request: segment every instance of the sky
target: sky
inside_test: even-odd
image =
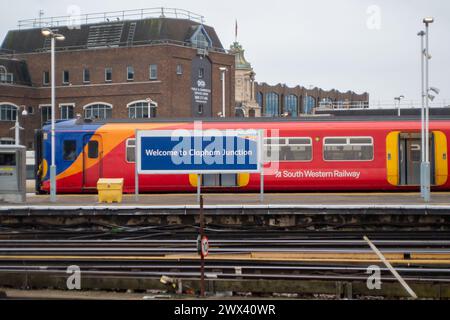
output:
[[[430,84],[442,90],[438,99],[450,104],[450,1],[446,0],[282,0],[275,1],[263,0],[173,0],[157,1],[131,0],[123,1],[61,0],[57,1],[43,0],[19,0],[8,3],[8,9],[0,12],[0,37],[2,42],[8,30],[16,29],[18,20],[38,17],[39,10],[44,10],[44,17],[67,15],[69,8],[78,7],[82,14],[110,11],[160,7],[185,9],[205,16],[206,24],[214,27],[225,48],[229,48],[235,37],[235,21],[238,20],[238,40],[246,51],[246,58],[253,65],[257,81],[272,84],[284,83],[290,86],[300,85],[305,86],[313,85],[328,90],[335,88],[341,91],[369,92],[372,104],[393,102],[395,96],[404,95],[405,101],[420,100],[420,39],[416,34],[425,27],[421,20],[427,16],[433,16],[436,22],[430,26]]]

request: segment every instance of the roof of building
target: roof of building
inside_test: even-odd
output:
[[[200,23],[187,19],[165,18],[150,18],[146,19],[118,21],[117,20],[98,23],[80,25],[76,28],[67,26],[51,28],[54,32],[63,34],[67,38],[63,41],[56,41],[56,48],[68,50],[96,48],[103,47],[122,47],[164,43],[168,43],[191,46],[190,39],[199,28],[203,28],[211,42],[211,49],[218,51],[225,52],[223,47],[213,27],[207,26]],[[34,29],[12,30],[8,32],[1,47],[1,51],[19,53],[27,53],[43,51],[47,51],[50,47],[50,41],[41,35],[41,28],[32,28]]]
[[[3,66],[6,70],[6,74],[12,74],[12,80],[10,83],[9,79],[0,79],[0,84],[5,83],[19,84],[22,85],[31,86],[31,78],[29,72],[28,67],[26,62],[22,60],[3,58],[0,57],[0,66]]]
[[[246,59],[244,55],[245,50],[243,49],[242,45],[237,42],[234,42],[231,46],[229,51],[230,53],[235,55],[235,59],[236,69],[239,70],[252,70],[252,66],[251,65]]]

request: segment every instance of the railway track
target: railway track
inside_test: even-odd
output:
[[[65,282],[68,267],[74,265],[79,267],[85,280],[100,281],[110,281],[109,288],[124,286],[123,281],[152,281],[153,285],[158,285],[160,277],[165,276],[185,282],[198,282],[200,275],[200,264],[195,240],[190,238],[170,239],[164,237],[160,239],[131,240],[125,239],[68,240],[42,239],[0,240],[0,285],[8,284],[10,279],[19,278],[18,284],[29,283],[30,279],[36,279],[40,286],[44,283]],[[397,284],[395,279],[363,240],[357,239],[355,234],[333,239],[330,234],[313,237],[303,236],[251,237],[247,239],[223,238],[212,237],[210,241],[210,255],[206,258],[205,271],[207,281],[239,283],[264,280],[277,282],[308,281],[338,281],[365,282],[368,276],[367,272],[368,266],[379,265],[383,283]],[[385,235],[379,239],[372,237],[373,242],[393,265],[406,281],[413,283],[450,286],[450,239],[444,235],[425,238],[423,233],[414,238],[412,233],[409,239],[404,234],[389,238]]]

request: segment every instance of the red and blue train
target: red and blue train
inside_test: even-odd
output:
[[[264,183],[266,192],[333,191],[396,191],[409,191],[418,190],[420,183],[420,167],[422,151],[420,129],[420,119],[387,119],[374,119],[366,117],[358,117],[351,119],[327,119],[323,118],[298,120],[271,119],[237,120],[203,120],[203,129],[255,129],[264,131],[264,154],[266,159]],[[159,120],[137,121],[116,121],[100,122],[76,119],[56,122],[56,147],[57,193],[96,193],[97,180],[101,178],[124,178],[124,193],[133,193],[135,189],[135,130],[151,130],[194,129],[194,122],[190,120],[163,121]],[[430,124],[430,159],[433,190],[450,190],[448,156],[450,133],[450,119],[431,119]],[[260,174],[204,174],[201,181],[205,192],[258,192],[260,187]],[[143,175],[139,177],[139,189],[141,193],[187,193],[196,191],[197,175],[174,175]],[[36,192],[49,193],[49,166],[51,162],[51,134],[49,125],[45,125],[36,135]]]

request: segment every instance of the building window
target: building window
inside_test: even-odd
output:
[[[13,105],[9,104],[0,104],[0,121],[14,121],[16,120],[17,112],[17,107]]]
[[[286,113],[291,117],[297,117],[298,115],[298,100],[297,96],[293,95],[286,95],[284,101],[284,113]]]
[[[190,40],[192,45],[197,48],[206,49],[212,46],[211,40],[209,38],[204,27],[201,24],[197,29],[193,36],[192,36]]]
[[[323,157],[325,161],[369,161],[373,160],[374,154],[374,146],[372,137],[331,137],[329,138],[324,138]]]
[[[130,163],[134,163],[135,161],[135,139],[129,139],[127,140],[126,141],[126,161]]]
[[[0,66],[0,83],[11,83],[11,85],[14,81],[14,77],[12,73],[8,73],[6,67],[2,66]]]
[[[84,69],[83,70],[83,82],[85,83],[89,83],[90,81],[90,70],[86,68]]]
[[[70,80],[69,71],[65,70],[63,72],[63,84],[69,84]]]
[[[134,80],[134,68],[132,66],[128,66],[127,69],[127,80],[130,81]]]
[[[149,71],[149,79],[152,80],[156,80],[158,77],[158,71],[157,66],[156,64],[152,64],[151,66],[150,64]]]
[[[43,85],[49,85],[50,81],[50,76],[49,71],[44,71],[43,74]]]
[[[315,101],[314,97],[310,96],[306,96],[304,99],[304,111],[303,109],[304,114],[312,114],[312,112],[315,107]]]
[[[15,140],[12,138],[0,138],[0,145],[13,145],[15,144]]]
[[[130,120],[131,119],[153,118],[157,117],[156,116],[157,103],[153,102],[142,101],[140,102],[136,102],[128,105],[128,111]]]
[[[294,137],[286,138],[267,138],[264,143],[265,159],[268,162],[279,162],[312,161],[312,139],[310,138]]]
[[[176,68],[176,71],[177,75],[182,75],[183,73],[183,66],[180,64],[178,64]]]
[[[264,111],[265,111],[264,115],[267,117],[278,117],[279,115],[279,96],[277,93],[271,92],[266,94],[266,102]]]
[[[65,140],[63,146],[63,159],[66,161],[74,161],[76,158],[76,141],[74,140]]]
[[[112,68],[106,68],[105,71],[105,82],[112,82]]]
[[[103,120],[106,119],[111,118],[112,114],[112,107],[113,106],[100,103],[95,103],[97,104],[92,104],[84,107],[85,111],[85,118],[88,119],[99,119]]]
[[[51,106],[40,106],[41,110],[41,123],[43,124],[50,120],[51,120]]]
[[[75,118],[74,117],[74,105],[72,104],[69,104],[65,105],[61,105],[61,119],[66,120]]]
[[[262,92],[258,92],[257,95],[257,102],[260,108],[263,108],[263,94]]]
[[[204,68],[199,68],[198,71],[198,76],[199,78],[203,78],[204,76]]]

